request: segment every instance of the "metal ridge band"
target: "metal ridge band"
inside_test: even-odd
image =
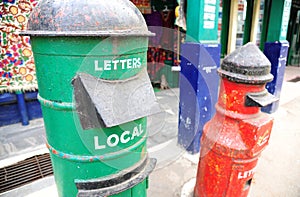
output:
[[[100,37],[109,36],[114,37],[137,36],[146,37],[155,36],[155,33],[149,32],[151,31],[146,32],[136,31],[130,31],[126,30],[120,31],[110,31],[112,32],[106,31],[59,31],[53,31],[33,30],[27,30],[22,32],[21,31],[20,35],[25,36],[54,36],[58,37],[63,36],[78,36],[83,37],[87,36],[96,37]]]
[[[154,169],[156,164],[156,159],[145,157],[145,159],[138,163],[130,169],[126,169],[116,174],[98,179],[88,180],[75,180],[75,184],[79,191],[78,192],[77,197],[102,197],[109,196],[120,193],[131,188],[132,188],[140,183],[145,180]]]
[[[273,75],[269,73],[270,74],[262,75],[247,75],[239,73],[236,73],[222,69],[218,69],[218,72],[221,77],[224,77],[231,81],[239,83],[252,84],[263,84],[269,82],[273,80]]]
[[[38,94],[38,99],[41,104],[46,107],[53,109],[60,110],[64,110],[71,111],[75,110],[75,105],[73,103],[65,102],[60,102],[48,100],[43,98]]]

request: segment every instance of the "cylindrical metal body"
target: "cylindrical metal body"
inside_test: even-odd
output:
[[[218,74],[222,76],[220,85],[219,98],[216,107],[216,115],[205,125],[203,135],[201,139],[202,146],[198,168],[196,187],[194,192],[196,197],[213,197],[217,196],[228,197],[247,197],[255,170],[259,155],[268,143],[270,136],[273,123],[273,119],[266,114],[260,112],[260,107],[276,100],[265,91],[265,83],[273,78],[269,73],[270,69],[270,64],[257,47],[251,44],[247,44],[224,59]]]
[[[58,189],[60,196],[76,196],[77,191],[74,179],[93,179],[113,174],[130,167],[146,158],[146,138],[147,134],[146,125],[146,118],[142,118],[122,125],[109,128],[103,128],[88,130],[83,130],[76,112],[71,81],[75,76],[77,72],[86,72],[108,79],[128,78],[139,72],[140,68],[133,70],[116,70],[121,73],[100,72],[95,70],[95,61],[102,62],[105,60],[112,60],[117,57],[121,59],[140,58],[143,60],[143,67],[147,66],[145,57],[147,49],[147,39],[125,38],[112,38],[100,40],[95,38],[90,39],[74,37],[69,38],[57,37],[50,38],[34,37],[31,40],[35,58],[39,89],[39,99],[41,103],[45,125],[48,144],[51,151],[51,156]],[[130,131],[130,140],[126,143],[121,143],[121,135],[126,131]],[[126,54],[122,54],[122,50],[132,47],[139,47],[139,52]],[[101,54],[101,51],[107,48],[114,48],[114,53],[111,54],[112,49]],[[132,133],[138,128],[139,135],[132,138]],[[143,183],[144,191],[146,191],[146,183]],[[124,138],[128,139],[129,135],[127,135]],[[120,143],[115,143],[117,139]],[[145,192],[142,196],[146,196]]]
[[[112,127],[94,128],[86,130],[82,128],[76,108],[72,83],[77,73],[86,73],[95,78],[114,81],[132,78],[145,69],[147,61],[146,57],[149,32],[142,16],[131,2],[114,0],[97,2],[77,0],[71,1],[41,1],[29,20],[28,30],[24,33],[31,36],[31,42],[36,66],[39,90],[39,99],[42,106],[47,138],[47,145],[50,151],[59,196],[110,196],[116,194],[116,196],[146,196],[147,179],[143,178],[139,181],[128,182],[126,188],[117,188],[117,185],[132,177],[148,164],[146,145],[147,133],[146,126],[147,122],[144,117],[118,125]],[[87,193],[90,191],[112,187],[97,193]],[[147,170],[153,170],[153,163]],[[77,194],[83,188],[83,193]]]

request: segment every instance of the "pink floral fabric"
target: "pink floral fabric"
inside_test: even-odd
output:
[[[20,31],[25,30],[30,13],[37,4],[39,0],[2,0],[0,3],[0,17],[1,15],[0,28],[1,32],[0,39],[1,50],[0,57],[0,92],[8,92],[20,91],[33,90],[37,89],[36,75],[35,70],[35,66],[32,53],[29,37],[19,35]]]

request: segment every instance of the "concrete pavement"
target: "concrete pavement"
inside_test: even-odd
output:
[[[287,67],[285,75],[285,81],[283,85],[280,101],[280,106],[278,111],[272,115],[274,118],[274,124],[269,144],[260,157],[249,196],[254,197],[300,197],[300,187],[299,183],[300,175],[300,92],[300,82],[287,82],[300,76],[300,67]],[[156,196],[173,197],[180,196],[188,197],[194,186],[199,155],[191,155],[182,151],[177,152],[178,157],[169,159],[169,164],[157,169],[151,174],[150,179],[149,196]],[[170,150],[176,147],[170,148]]]

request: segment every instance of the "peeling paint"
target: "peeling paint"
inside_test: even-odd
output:
[[[250,187],[258,159],[261,153],[267,145],[269,140],[273,124],[273,118],[264,113],[260,113],[260,105],[247,105],[246,99],[248,94],[260,93],[265,91],[265,84],[270,78],[269,74],[270,66],[265,57],[261,61],[261,52],[249,44],[244,46],[245,51],[241,53],[236,52],[224,59],[226,65],[222,64],[219,72],[222,77],[220,85],[219,99],[216,108],[217,112],[213,119],[205,125],[201,141],[202,145],[195,189],[195,197],[203,196],[212,197],[216,196],[229,197],[247,197]],[[249,56],[258,58],[253,60],[243,56],[244,55],[248,56],[249,53],[254,53]],[[271,98],[261,93],[261,96],[268,100]],[[250,46],[250,52],[246,52]],[[241,77],[240,73],[246,73]],[[244,49],[239,49],[240,52]],[[244,62],[247,60],[251,62]]]

